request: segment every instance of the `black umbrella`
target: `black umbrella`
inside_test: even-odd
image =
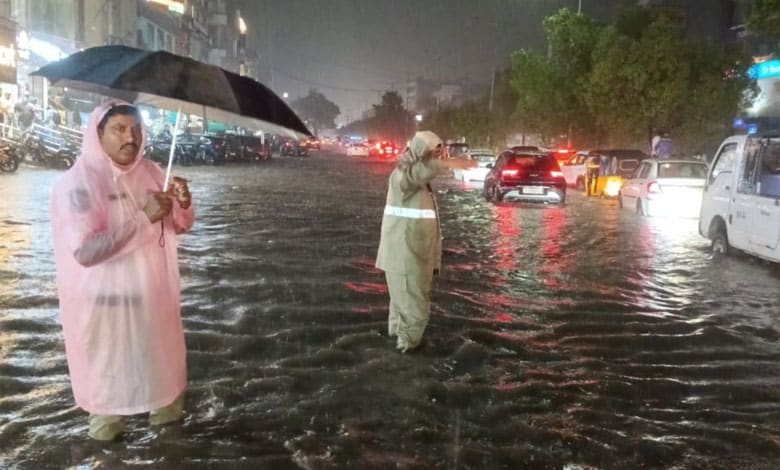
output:
[[[48,64],[32,74],[47,78],[54,84],[122,99],[130,102],[175,110],[189,114],[208,114],[209,119],[264,131],[297,137],[312,134],[285,102],[269,89],[251,78],[241,76],[217,67],[163,51],[149,51],[123,46],[100,46],[77,52],[59,61]],[[171,152],[172,157],[175,144],[175,133]]]

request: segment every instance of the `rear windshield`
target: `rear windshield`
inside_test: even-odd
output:
[[[556,159],[546,155],[542,156],[530,155],[518,155],[510,158],[507,163],[508,166],[523,167],[532,167],[536,170],[545,171],[555,171],[560,169]]]
[[[702,179],[706,177],[707,169],[706,165],[693,162],[672,162],[668,163],[659,163],[658,176],[660,178],[702,178]]]

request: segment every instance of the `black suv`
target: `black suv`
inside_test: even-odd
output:
[[[496,162],[486,177],[484,185],[484,196],[489,201],[513,200],[559,204],[565,203],[566,193],[566,183],[557,161],[553,156],[545,153],[525,152],[519,153],[511,150],[507,150],[500,154]]]

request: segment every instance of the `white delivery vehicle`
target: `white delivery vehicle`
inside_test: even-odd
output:
[[[705,184],[699,222],[700,235],[711,239],[713,252],[727,253],[734,248],[774,262],[780,262],[780,136],[757,136],[739,135],[727,138],[720,146],[711,164]]]

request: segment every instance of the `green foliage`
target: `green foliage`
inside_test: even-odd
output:
[[[690,56],[691,66],[690,91],[684,102],[683,115],[677,132],[680,146],[694,152],[704,151],[711,155],[722,139],[726,130],[730,128],[733,117],[737,116],[755,96],[757,90],[754,82],[747,77],[747,69],[752,60],[744,53],[731,51],[709,44],[692,44]]]
[[[518,96],[517,117],[523,124],[524,129],[540,134],[543,138],[571,132],[575,135],[597,134],[585,100],[585,91],[592,66],[592,52],[601,28],[595,21],[584,15],[578,15],[565,8],[545,19],[544,24],[550,46],[548,58],[523,50],[515,52],[512,57],[512,70],[510,82]]]
[[[566,105],[567,92],[563,89],[566,85],[551,63],[544,58],[532,52],[521,50],[515,52],[512,57],[510,83],[516,93],[517,99],[516,111],[515,115],[525,130],[543,135],[551,135],[568,126],[567,119],[561,111]]]
[[[780,42],[780,0],[754,0],[748,21],[748,28],[750,31],[760,35],[766,35],[772,38],[777,42]]]
[[[409,124],[411,120],[410,113],[403,107],[403,99],[397,91],[388,91],[382,95],[380,104],[373,105],[374,115],[372,122],[372,126],[373,134],[378,134],[379,138],[392,140],[396,142],[400,142],[404,141],[405,134],[411,128]]]
[[[396,90],[383,93],[380,104],[373,105],[373,116],[349,124],[342,129],[342,133],[358,134],[377,139],[388,140],[398,143],[403,143],[414,128],[412,116],[403,106],[403,100]]]
[[[311,127],[315,134],[321,129],[331,128],[335,127],[335,119],[340,113],[339,107],[334,103],[328,100],[325,96],[314,89],[311,89],[308,95],[292,102],[291,107],[306,121],[308,126]]]

